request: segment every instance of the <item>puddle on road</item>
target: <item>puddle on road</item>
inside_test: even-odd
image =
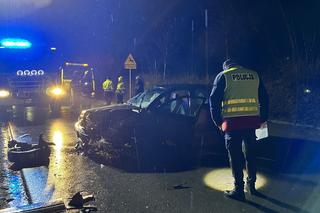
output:
[[[60,165],[62,157],[63,140],[64,139],[63,134],[61,130],[53,130],[52,136],[52,140],[55,145],[54,150],[55,150],[54,152],[55,160],[56,164]]]
[[[47,185],[55,185],[55,190],[54,194],[53,199],[64,197],[68,194],[68,187],[70,184],[70,180],[73,174],[70,174],[71,169],[68,168],[68,165],[74,165],[75,162],[70,164],[70,163],[66,161],[70,161],[69,153],[69,149],[74,147],[73,141],[75,141],[73,127],[63,119],[55,119],[51,120],[47,126],[46,133],[48,140],[56,144],[52,148],[52,150],[50,158],[50,162],[48,170],[48,178]]]

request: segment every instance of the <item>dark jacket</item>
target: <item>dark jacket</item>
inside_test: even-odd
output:
[[[140,93],[144,92],[144,81],[140,78],[138,79],[136,79],[135,84],[135,95],[139,94]]]
[[[211,116],[214,122],[218,127],[222,126],[222,125],[227,127],[223,131],[230,131],[242,129],[253,129],[258,127],[256,123],[262,123],[268,120],[269,100],[268,95],[262,80],[259,76],[259,89],[258,89],[260,109],[260,117],[248,116],[239,117],[224,119],[223,121],[221,110],[222,112],[222,104],[224,96],[224,92],[226,85],[226,80],[222,71],[216,77],[214,81],[212,90],[210,96],[210,108]]]

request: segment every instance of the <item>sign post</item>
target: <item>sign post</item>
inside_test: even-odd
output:
[[[132,96],[132,83],[131,85],[132,79],[132,70],[133,70],[137,69],[137,65],[132,55],[133,54],[129,54],[124,64],[125,69],[129,70],[129,98],[133,97]]]

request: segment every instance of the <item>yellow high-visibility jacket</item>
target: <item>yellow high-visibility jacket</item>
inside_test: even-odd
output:
[[[104,91],[113,91],[113,82],[110,80],[108,79],[104,81],[102,87]]]
[[[118,82],[116,90],[117,93],[124,93],[125,91],[125,87],[124,82]]]

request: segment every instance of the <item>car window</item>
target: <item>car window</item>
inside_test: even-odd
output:
[[[137,95],[128,100],[127,104],[128,103],[130,105],[137,106],[135,107],[140,107],[141,102],[143,97],[144,97],[145,93],[144,91],[144,93],[140,93]]]
[[[196,97],[200,97],[205,98],[206,96],[206,92],[205,91],[201,89],[197,89],[196,91],[195,89],[194,96]]]
[[[152,89],[146,90],[146,91],[132,98],[128,101],[128,104],[131,105],[141,108],[147,108],[159,95],[163,93],[164,89],[162,88],[154,88]]]
[[[186,98],[179,98],[181,97],[173,99],[172,99],[160,106],[159,109],[163,112],[173,113],[174,114],[189,115],[189,106]]]
[[[192,97],[190,100],[190,114],[193,116],[197,116],[198,113],[201,106],[208,100],[204,97]]]
[[[197,116],[199,110],[201,106],[205,103],[206,99],[201,97],[177,97],[179,98],[172,99],[159,106],[159,109],[164,112],[178,114],[187,116],[191,116],[193,117]]]
[[[152,104],[153,100],[154,100],[162,93],[159,91],[152,91],[154,92],[146,93],[144,96],[141,103],[141,108],[147,108],[150,104],[151,102]]]
[[[188,116],[192,115],[191,111],[190,110],[191,102],[190,95],[190,91],[188,90],[172,90],[168,95],[161,98],[160,101],[159,109],[164,112]]]

